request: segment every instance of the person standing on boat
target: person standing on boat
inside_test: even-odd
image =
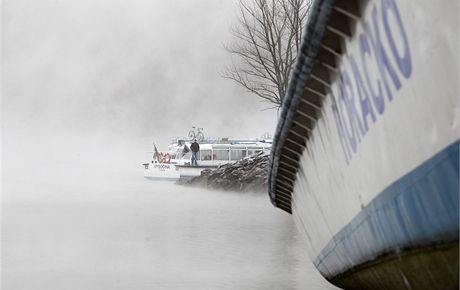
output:
[[[198,143],[197,144],[197,139],[194,139],[192,144],[191,144],[190,148],[192,152],[192,156],[191,160],[192,166],[198,166],[197,160],[197,156],[200,149],[200,147]]]

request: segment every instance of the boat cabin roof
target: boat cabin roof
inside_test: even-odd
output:
[[[227,144],[199,144],[200,146],[200,150],[239,150],[256,149],[254,150],[261,149],[267,149],[271,147],[271,143],[264,143],[261,142],[257,143],[249,143]],[[170,145],[169,149],[172,150],[177,150],[182,149],[182,146],[174,145]],[[187,142],[186,145],[190,148],[191,144]]]

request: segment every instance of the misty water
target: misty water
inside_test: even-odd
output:
[[[266,110],[269,106],[222,76],[221,71],[232,62],[223,46],[233,40],[231,28],[237,19],[237,1],[193,0],[136,0],[128,1],[94,0],[65,1],[49,0],[13,0],[2,6],[2,84],[0,147],[2,190],[2,290],[218,289],[322,289],[330,287],[311,265],[305,254],[305,242],[297,232],[289,215],[271,206],[266,194],[239,194],[180,187],[170,183],[146,181],[142,176],[141,155],[151,151],[153,141],[161,151],[166,149],[172,137],[187,135],[191,126],[204,127],[205,137],[256,138],[275,129],[278,110]]]
[[[155,289],[332,289],[308,261],[304,250],[305,242],[297,231],[289,215],[271,206],[266,194],[221,192],[180,186],[172,183],[145,180],[139,177],[116,180],[103,180],[87,183],[77,181],[62,183],[39,181],[32,183],[19,179],[6,183],[3,196],[2,281],[2,290],[37,289],[55,290]]]

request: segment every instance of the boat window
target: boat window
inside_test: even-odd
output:
[[[201,156],[201,160],[211,160],[212,158],[212,151],[210,150],[201,150],[200,152]]]
[[[238,149],[234,150],[231,150],[231,160],[239,160],[243,159],[246,155],[246,150]]]
[[[229,160],[229,150],[214,150],[213,153],[213,160]]]
[[[228,149],[229,147],[229,145],[222,144],[224,145],[214,145],[211,147],[215,150],[221,150]]]

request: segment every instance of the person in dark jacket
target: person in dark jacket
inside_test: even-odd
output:
[[[192,166],[198,166],[197,159],[198,151],[199,153],[200,148],[199,144],[198,144],[196,139],[195,138],[193,142],[190,147],[190,148],[192,152],[192,156],[191,160]]]

